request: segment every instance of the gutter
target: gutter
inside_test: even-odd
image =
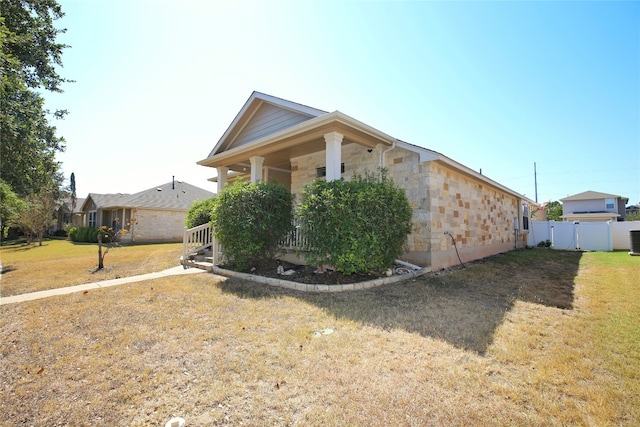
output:
[[[395,139],[390,147],[382,151],[380,161],[380,167],[383,168],[384,168],[386,159],[386,153],[392,150],[396,147],[396,141]]]

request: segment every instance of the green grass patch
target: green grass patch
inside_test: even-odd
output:
[[[99,281],[159,271],[172,267],[178,266],[182,248],[182,243],[143,245],[126,245],[111,249],[105,258],[105,268],[97,271],[98,259],[98,246],[94,244],[72,243],[66,240],[44,240],[43,245],[22,243],[0,247],[0,259],[2,270],[0,293],[2,297]]]

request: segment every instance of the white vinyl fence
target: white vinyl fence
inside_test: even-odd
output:
[[[606,222],[576,222],[532,221],[526,245],[535,246],[541,242],[550,241],[553,249],[599,251],[630,250],[630,230],[640,230],[640,221]]]

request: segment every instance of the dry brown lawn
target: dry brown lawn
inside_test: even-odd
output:
[[[173,416],[185,417],[188,426],[288,426],[387,426],[552,425],[634,426],[640,424],[640,259],[621,253],[577,253],[537,249],[506,254],[459,269],[428,275],[407,283],[342,294],[308,294],[205,274],[174,277],[4,306],[0,324],[2,367],[0,373],[0,411],[3,426],[105,425],[162,426]],[[333,334],[315,334],[329,328]]]

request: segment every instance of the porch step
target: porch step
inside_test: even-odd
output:
[[[190,259],[184,260],[181,256],[180,262],[184,268],[196,268],[204,270],[212,273],[213,267],[213,261],[212,257],[202,257],[205,258],[201,260],[197,259]]]

